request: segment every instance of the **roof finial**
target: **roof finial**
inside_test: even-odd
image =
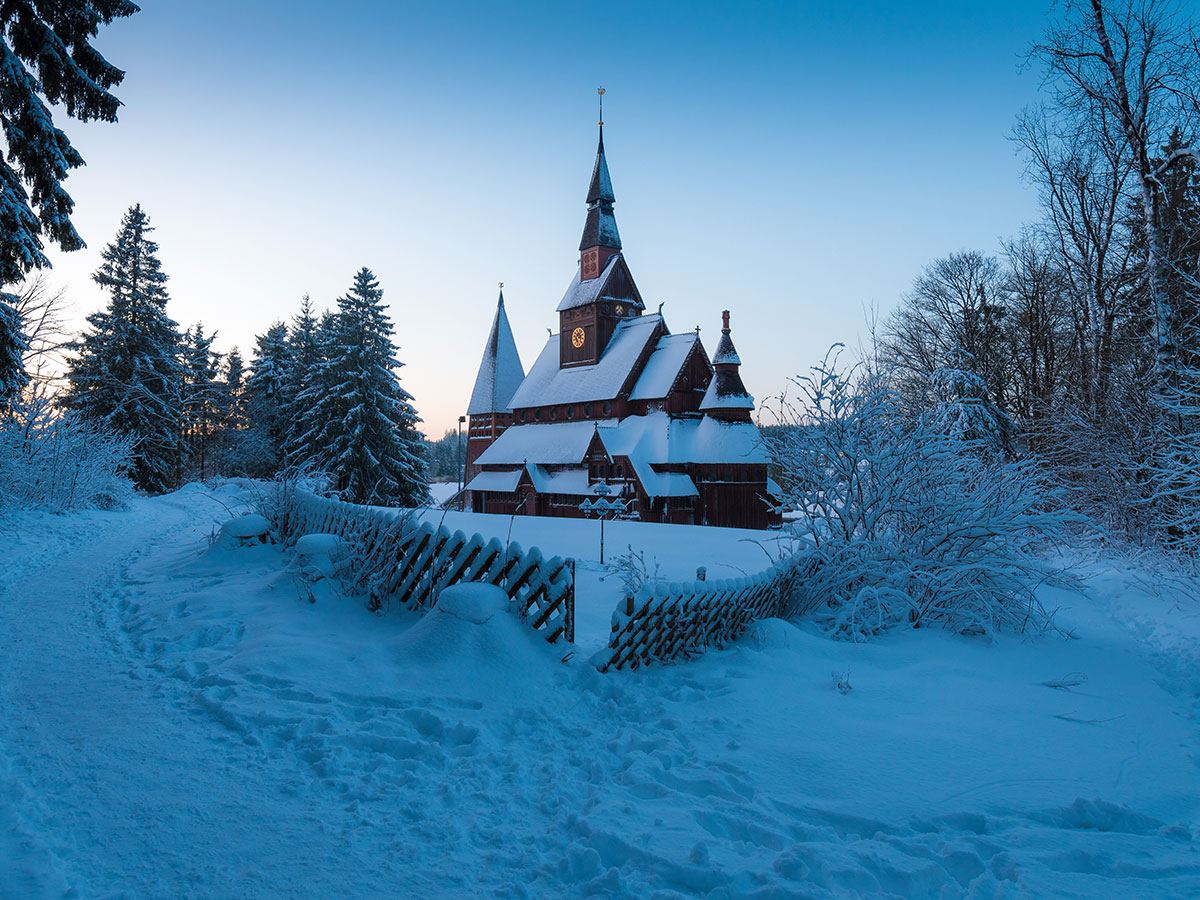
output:
[[[504,284],[501,280],[499,283],[498,281],[498,286],[502,291]]]
[[[600,98],[599,102],[600,106],[599,126],[602,128],[603,124],[603,96],[606,91],[604,87],[598,87],[597,92]]]

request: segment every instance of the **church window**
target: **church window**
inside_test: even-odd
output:
[[[527,417],[527,410],[521,410],[519,414],[519,418],[521,422],[525,422]]]
[[[552,421],[556,420],[558,416],[558,407],[551,407],[550,410],[549,416]]]
[[[573,419],[575,415],[575,409],[574,405],[568,405],[566,408],[566,419]]]
[[[542,418],[542,410],[539,408],[534,411],[534,417],[535,421],[540,421]]]
[[[590,402],[584,406],[584,416],[590,418],[593,414],[593,406]]]
[[[611,401],[605,401],[603,405],[603,414],[606,416],[611,415],[612,411],[612,405]]]

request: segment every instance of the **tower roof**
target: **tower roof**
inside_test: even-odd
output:
[[[602,200],[611,203],[615,202],[611,180],[607,164],[603,142],[603,126],[601,125],[596,159],[586,200],[588,204]]]
[[[622,246],[613,211],[615,197],[607,164],[603,141],[603,127],[601,123],[597,153],[587,197],[588,211],[584,229],[579,248],[582,251],[592,247],[606,247],[619,250]]]
[[[715,371],[700,405],[700,411],[720,416],[748,417],[754,406],[754,399],[745,388],[739,373],[741,361],[731,339],[729,321],[729,310],[724,310],[722,334],[711,362]]]
[[[510,402],[525,376],[504,306],[503,294],[501,289],[495,315],[467,411],[469,415],[475,415],[511,411]]]

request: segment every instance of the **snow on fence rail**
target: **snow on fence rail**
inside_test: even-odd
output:
[[[432,607],[441,591],[450,585],[466,582],[486,582],[502,588],[516,603],[523,619],[553,643],[561,638],[573,643],[575,615],[574,560],[555,557],[546,560],[536,547],[524,552],[518,543],[506,545],[494,538],[489,540],[478,534],[468,536],[431,523],[419,523],[411,513],[362,506],[295,491],[275,504],[272,517],[284,540],[290,542],[307,533],[333,533],[355,546],[358,556],[355,580],[366,589],[372,609],[396,602],[421,611]]]
[[[798,579],[804,575],[802,565],[792,560],[783,560],[758,575],[737,579],[687,584],[660,584],[643,587],[633,596],[627,597],[613,614],[611,635],[607,648],[592,658],[602,673],[610,669],[635,668],[650,662],[666,662],[700,655],[709,646],[722,646],[739,637],[751,623],[759,619],[778,615],[790,607],[790,600]]]

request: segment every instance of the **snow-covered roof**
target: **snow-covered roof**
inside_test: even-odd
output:
[[[582,281],[581,268],[577,268],[576,273],[567,290],[564,294],[556,310],[560,312],[593,303],[604,297],[609,280],[622,255],[614,254],[607,260],[604,268],[598,277]],[[622,297],[611,298],[627,302],[639,308],[644,308],[640,302]]]
[[[469,491],[487,491],[511,493],[515,491],[520,480],[521,469],[510,471],[485,471],[478,474],[467,484],[464,490]]]
[[[712,361],[713,365],[726,364],[741,365],[741,361],[734,346],[731,338],[728,332],[723,331],[715,351]]]
[[[520,464],[526,462],[554,465],[577,464],[583,460],[596,429],[597,425],[615,424],[615,420],[597,422],[587,421],[518,425],[507,428],[475,461],[480,465]]]
[[[496,312],[467,411],[469,415],[474,415],[507,411],[511,410],[510,401],[524,379],[525,375],[506,314],[501,293]]]
[[[536,491],[540,493],[552,493],[581,496],[591,495],[587,469],[578,468],[550,471],[538,464],[528,464],[526,468]]]
[[[749,422],[725,422],[706,416],[699,419],[673,420],[668,441],[668,462],[685,462],[709,464],[720,463],[768,463],[768,453],[757,426]]]
[[[767,463],[768,457],[757,426],[748,422],[723,422],[706,416],[682,418],[672,417],[660,411],[643,416],[629,416],[617,423],[601,423],[597,433],[610,456],[625,456],[635,463]]]
[[[669,393],[693,348],[699,341],[699,336],[693,332],[676,335],[667,335],[660,338],[654,351],[649,358],[630,396],[630,400],[652,400],[666,397]]]
[[[551,335],[541,353],[509,404],[515,409],[557,404],[615,399],[628,379],[638,359],[662,322],[661,316],[654,314],[627,318],[619,322],[599,361],[594,365],[559,368],[559,336]]]
[[[734,371],[717,371],[709,384],[699,409],[703,411],[718,409],[754,409],[754,398],[746,390],[738,373]]]
[[[583,468],[554,472],[546,471],[545,466],[578,466],[583,462],[594,435],[598,435],[609,456],[627,458],[647,493],[652,496],[694,496],[698,491],[690,478],[682,473],[655,472],[653,465],[696,463],[701,464],[765,464],[769,458],[757,427],[749,422],[723,422],[707,416],[680,418],[657,412],[642,416],[629,416],[624,419],[510,426],[477,459],[479,465],[525,465],[538,493],[586,494],[587,474]],[[514,490],[520,470],[493,474],[505,476],[498,487],[476,487],[479,476],[468,485],[468,490]]]
[[[631,460],[636,475],[647,495],[653,497],[675,497],[698,496],[698,491],[693,481],[686,473],[668,473],[656,472],[648,465],[642,462]]]

